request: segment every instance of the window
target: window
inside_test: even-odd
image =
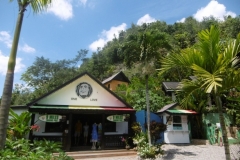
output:
[[[182,130],[182,123],[181,116],[173,116],[173,130]]]
[[[63,122],[52,123],[46,122],[45,131],[46,132],[63,132],[64,126],[65,123]]]
[[[108,89],[110,89],[110,84],[108,84]]]
[[[108,121],[108,123],[106,120],[105,125],[105,129],[104,127],[106,133],[107,132],[116,132],[116,124],[117,123],[113,122]]]

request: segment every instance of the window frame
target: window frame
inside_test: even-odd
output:
[[[181,115],[173,115],[172,122],[173,130],[183,130],[182,117]],[[178,118],[177,120],[175,119]]]

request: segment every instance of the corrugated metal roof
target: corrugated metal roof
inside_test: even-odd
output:
[[[173,114],[197,114],[197,112],[190,110],[179,110],[175,109],[177,110],[173,109],[171,110],[169,110],[165,111]]]
[[[197,112],[195,111],[189,110],[185,110],[180,108],[181,106],[177,103],[173,103],[169,104],[165,106],[160,110],[155,113],[162,114],[164,112],[166,112],[170,114],[197,114]]]

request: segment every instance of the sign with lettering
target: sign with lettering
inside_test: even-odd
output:
[[[49,114],[47,115],[43,115],[39,117],[39,120],[46,122],[57,123],[55,122],[60,122],[60,119],[62,119],[62,116],[60,115]]]
[[[108,116],[107,119],[108,120],[114,122],[123,122],[125,119],[126,118],[125,115],[110,115],[112,116]]]

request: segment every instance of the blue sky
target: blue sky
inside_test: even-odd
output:
[[[125,30],[130,27],[132,23],[139,25],[145,22],[153,22],[157,20],[164,21],[170,24],[177,22],[182,22],[187,17],[192,16],[199,21],[204,17],[214,16],[222,20],[224,16],[229,15],[234,17],[240,15],[239,8],[240,4],[239,0],[178,0],[53,0],[52,6],[46,11],[35,15],[29,6],[25,13],[20,37],[17,58],[17,63],[15,69],[15,76],[14,83],[22,83],[20,79],[22,73],[26,71],[27,67],[31,66],[37,56],[40,57],[48,58],[53,62],[57,60],[74,58],[80,49],[89,49],[89,58],[93,52],[99,47],[103,47],[108,41],[112,40],[114,34],[118,35],[119,30]],[[7,68],[8,57],[10,52],[18,11],[18,6],[16,0],[10,3],[8,0],[2,0],[0,3],[0,17],[1,21],[0,26],[0,95],[1,97]]]

